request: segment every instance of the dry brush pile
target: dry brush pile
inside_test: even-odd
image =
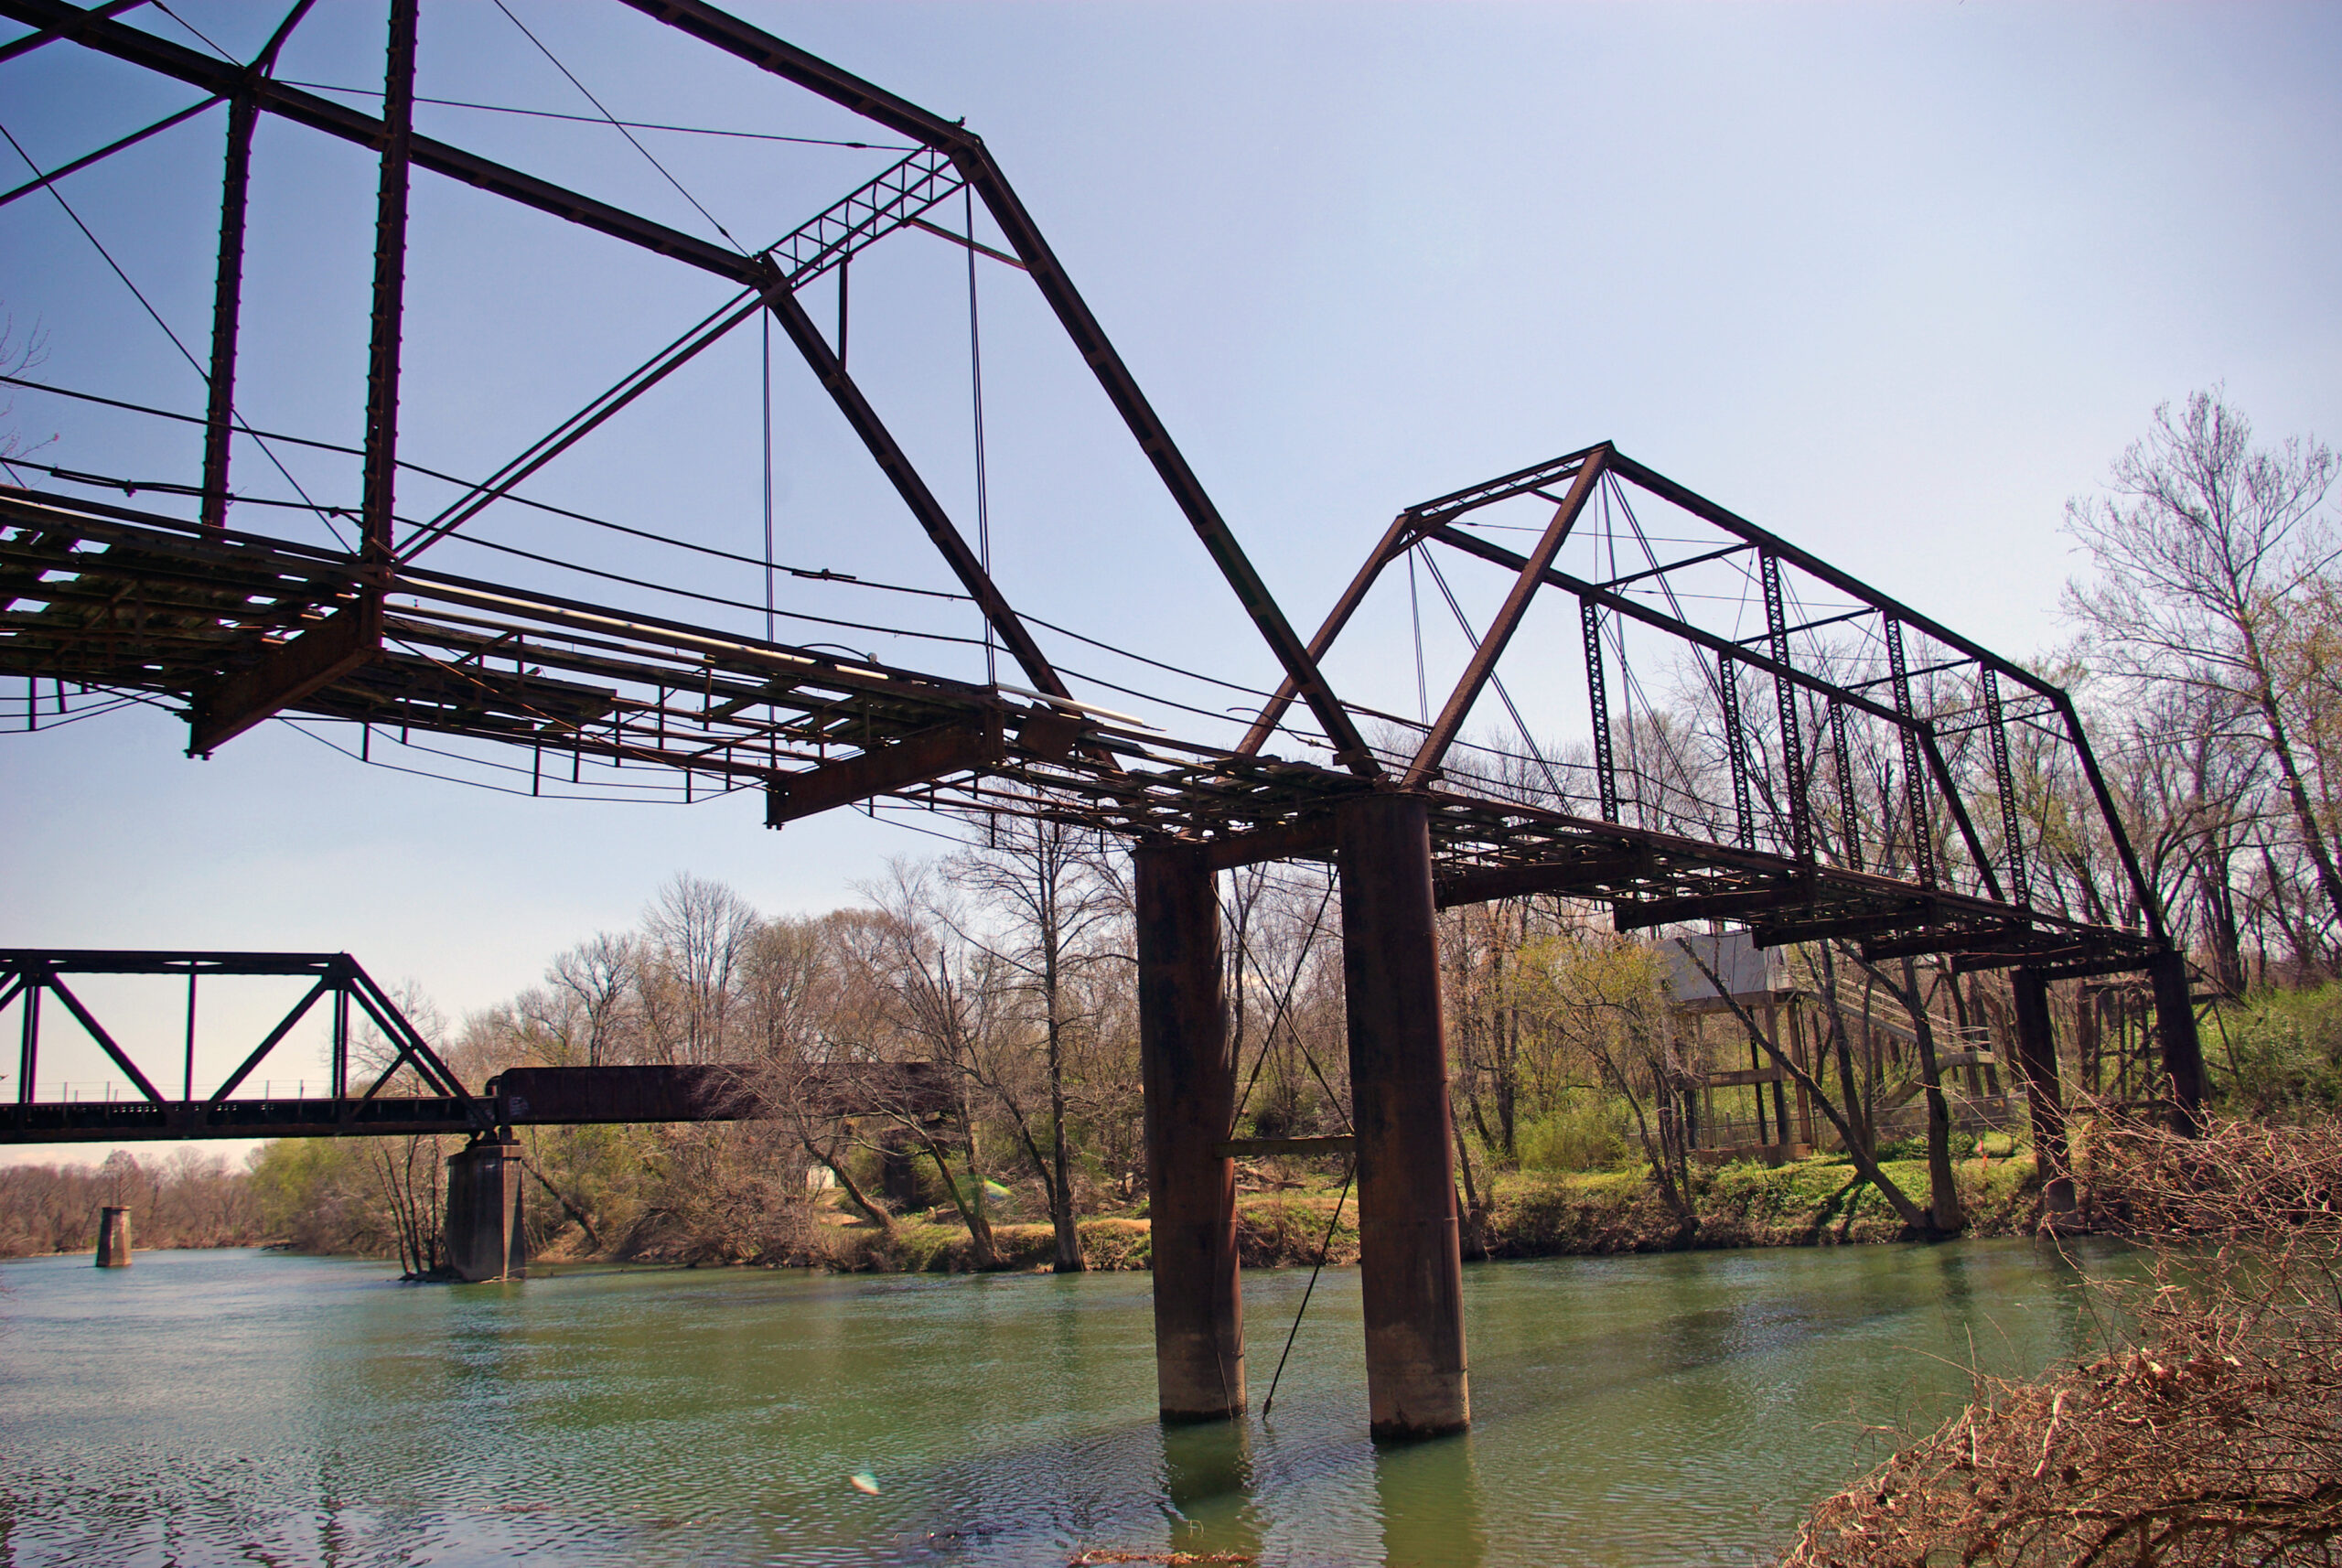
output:
[[[2224,1122],[2194,1142],[2135,1126],[2102,1133],[2089,1155],[2093,1203],[2108,1226],[2152,1248],[2154,1266],[2138,1283],[2090,1284],[2113,1345],[2097,1359],[2028,1384],[1980,1378],[1973,1403],[1959,1416],[1815,1511],[1785,1563],[1789,1568],[1845,1565],[2331,1564],[2342,1530],[2342,1123],[2288,1128]]]

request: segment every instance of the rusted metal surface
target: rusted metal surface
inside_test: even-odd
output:
[[[1224,1009],[1219,907],[1209,869],[1193,850],[1142,843],[1134,853],[1141,1060],[1143,1074],[1159,1412],[1166,1422],[1212,1420],[1241,1414],[1247,1403],[1232,1160],[1215,1147],[1230,1135],[1236,1107],[1237,1064]]]
[[[2160,1042],[2164,1088],[2173,1130],[2187,1136],[2200,1132],[2204,1116],[2205,1078],[2198,1029],[2186,961],[2175,950],[2159,953],[2148,967]]]
[[[952,1106],[949,1073],[932,1061],[811,1065],[779,1073],[725,1064],[628,1065],[595,1067],[517,1067],[505,1069],[485,1086],[500,1122],[512,1125],[702,1122],[759,1119],[788,1104],[822,1115],[854,1115],[892,1111],[914,1118],[941,1114]]]
[[[2025,1083],[2034,1144],[2045,1183],[2064,1180],[2065,1207],[2071,1208],[2071,1165],[2063,1100],[2046,982],[2035,972],[2019,967],[2012,972],[2014,1017],[2017,1063]]]
[[[1470,1418],[1461,1290],[1460,1240],[1451,1164],[1451,1122],[1426,807],[1419,796],[1375,795],[1348,802],[1339,811],[1340,902],[1357,1176],[1361,1278],[1372,1433],[1380,1439],[1407,1439],[1462,1429]]]
[[[361,551],[343,555],[221,530],[228,409],[210,410],[201,499],[215,552],[197,551],[171,519],[18,493],[0,519],[0,671],[181,702],[199,753],[278,711],[355,724],[361,755],[376,725],[525,746],[532,790],[563,764],[661,768],[693,791],[763,785],[782,821],[876,794],[919,805],[1045,811],[1113,833],[1215,844],[1219,865],[1275,850],[1287,832],[1300,854],[1339,800],[1384,769],[1318,666],[1367,593],[1399,556],[1436,544],[1510,573],[1511,589],[1435,724],[1391,763],[1429,795],[1445,902],[1524,880],[1473,880],[1664,848],[1583,892],[1635,912],[1733,911],[1793,884],[1781,926],[1932,937],[1950,953],[2144,958],[2160,941],[2159,910],[2143,940],[2026,911],[2022,864],[1996,867],[1913,682],[1950,666],[1903,660],[1906,628],[1984,676],[1993,728],[2060,717],[2084,775],[2112,811],[2063,693],[1606,446],[1589,447],[1410,507],[1392,521],[1315,638],[1301,644],[983,141],[972,133],[699,0],[635,0],[661,23],[914,140],[905,158],[761,252],[725,248],[411,130],[414,9],[393,3],[381,115],[371,115],[272,79],[267,60],[222,61],[143,28],[52,0],[0,0],[0,14],[230,101],[236,110],[223,191],[212,388],[232,389],[238,129],[262,114],[365,146],[381,161]],[[1282,685],[1232,751],[1023,704],[1007,693],[419,569],[413,558],[664,373],[654,366],[384,558],[393,477],[408,171],[439,175],[725,279],[745,291],[688,357],[762,304],[780,324],[1037,691],[1063,700],[1066,685],[844,368],[795,292],[962,191],[982,201],[1280,663]],[[1777,845],[1740,809],[1731,843],[1624,822],[1601,639],[1604,625],[1659,630],[1714,662],[1726,698],[1753,671],[1774,682],[1782,746],[1802,746],[1798,701],[1823,698],[1835,748],[1851,715],[1895,727],[1916,822],[1948,813],[1968,852],[1967,886],[1950,886],[1928,842],[1907,875],[1865,880],[1859,822],[1832,852],[1816,845],[1809,768],[1770,810],[1786,824]],[[1443,772],[1444,758],[1536,593],[1574,596],[1585,620],[1598,782],[1582,816],[1564,800],[1522,802]],[[1721,545],[1590,581],[1553,565],[1577,519],[1630,489],[1720,530]],[[1680,573],[1735,556],[1755,561],[1763,579],[1767,630],[1753,640],[1692,623],[1671,586]],[[1864,618],[1896,657],[1891,694],[1801,659],[1796,639],[1815,627]],[[1475,532],[1485,509],[1534,494],[1558,509],[1526,555]],[[923,774],[895,746],[921,732],[969,725],[1013,737],[1002,746],[941,746]],[[1331,766],[1265,755],[1297,701],[1322,734]],[[1851,596],[1856,610],[1791,620],[1790,570]],[[1727,749],[1745,763],[1755,734],[1734,703]],[[1909,920],[1911,881],[1948,900]]]
[[[771,827],[950,774],[995,767],[1005,760],[1005,746],[998,713],[970,722],[958,722],[911,734],[896,742],[865,750],[852,758],[788,774],[768,785],[767,826]],[[1020,731],[1020,743],[1031,725]]]

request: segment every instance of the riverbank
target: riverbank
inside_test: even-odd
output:
[[[1902,1221],[1873,1186],[1860,1184],[1843,1157],[1823,1156],[1774,1167],[1745,1163],[1693,1171],[1692,1192],[1698,1224],[1687,1234],[1644,1176],[1636,1172],[1484,1174],[1477,1189],[1484,1206],[1466,1240],[1467,1257],[1506,1259],[1626,1254],[1707,1249],[1873,1244],[1896,1240],[1905,1233]],[[1358,1261],[1356,1196],[1342,1203],[1338,1172],[1295,1171],[1264,1176],[1276,1186],[1239,1193],[1239,1249],[1244,1267],[1310,1265],[1321,1255],[1338,1267]],[[951,1208],[898,1217],[886,1231],[833,1202],[809,1244],[779,1262],[845,1273],[960,1273],[980,1272],[972,1240]],[[2029,1154],[1959,1161],[1955,1168],[1971,1237],[2030,1236],[2038,1225],[2040,1185]],[[1083,1219],[1079,1225],[1088,1267],[1102,1271],[1146,1270],[1150,1265],[1149,1226],[1142,1206],[1129,1213]],[[992,1225],[998,1270],[1047,1270],[1056,1251],[1050,1226],[1000,1219]],[[1904,1160],[1883,1167],[1907,1192],[1926,1192],[1925,1164]],[[582,1237],[565,1232],[543,1257],[582,1262],[594,1254],[575,1250]],[[635,1262],[687,1262],[636,1253]]]

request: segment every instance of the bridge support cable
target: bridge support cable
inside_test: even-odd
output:
[[[1594,448],[1580,466],[1566,498],[1561,502],[1531,554],[1524,560],[1508,596],[1474,650],[1458,682],[1405,772],[1402,788],[1419,788],[1437,769],[1510,641],[1544,575],[1582,513],[1602,475],[1609,447]]]
[[[1400,1440],[1462,1430],[1470,1419],[1446,1054],[1444,1035],[1427,801],[1422,796],[1379,793],[1352,798],[1337,809],[1348,1036],[1353,1101],[1361,1275],[1371,1430],[1377,1439]]]
[[[1212,1152],[1228,1135],[1235,1115],[1237,1067],[1224,1008],[1219,909],[1209,864],[1194,847],[1142,842],[1133,848],[1141,1057],[1153,1255],[1152,1279],[1159,1413],[1167,1423],[1241,1416],[1247,1402],[1232,1159]]]
[[[1292,628],[1211,499],[979,136],[700,0],[627,0],[634,8],[948,156],[978,196],[1115,408],[1335,748],[1337,762],[1365,778],[1381,773],[1349,714],[1325,680],[1316,660]]]
[[[767,259],[762,297],[770,312],[947,564],[983,612],[987,627],[995,633],[1036,688],[1052,697],[1069,698],[1071,693],[919,473],[775,266]]]
[[[1412,510],[1396,516],[1306,646],[1312,660],[1322,660],[1390,562],[1411,550],[1416,517]],[[1302,692],[1298,680],[1288,672],[1235,748],[1240,755],[1257,756]],[[1413,558],[1410,555],[1411,582]]]

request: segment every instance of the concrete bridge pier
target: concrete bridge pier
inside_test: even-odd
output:
[[[100,1222],[94,1262],[97,1268],[128,1267],[132,1265],[131,1217],[128,1208],[109,1206],[101,1208]]]
[[[2019,967],[2011,972],[2018,1064],[2025,1082],[2033,1139],[2043,1182],[2044,1219],[2050,1221],[2074,1212],[2076,1201],[2061,1086],[2048,1004],[2047,982],[2037,972]]]
[[[1212,870],[1192,849],[1142,843],[1134,849],[1140,1035],[1151,1223],[1152,1276],[1160,1416],[1167,1423],[1239,1417],[1247,1406],[1237,1244],[1234,1162],[1211,1151],[1232,1134],[1237,1069],[1223,1004],[1219,918]]]
[[[522,1169],[519,1144],[506,1133],[494,1136],[480,1136],[446,1160],[446,1210],[444,1239],[448,1270],[466,1283],[526,1278],[526,1245],[522,1224]]]
[[[1468,1380],[1461,1301],[1460,1238],[1453,1175],[1448,1081],[1440,991],[1427,802],[1420,796],[1377,794],[1346,801],[1337,814],[1348,1045],[1355,1126],[1361,1272],[1371,1430],[1378,1440],[1402,1440],[1459,1431],[1469,1425]]]

